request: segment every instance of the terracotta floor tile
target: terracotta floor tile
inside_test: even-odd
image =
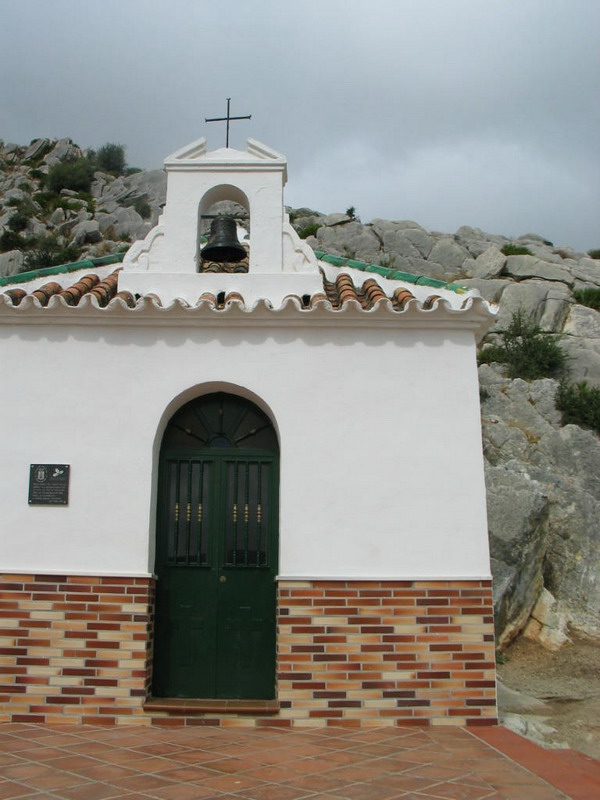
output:
[[[53,792],[63,800],[105,800],[116,797],[116,791],[115,787],[99,783],[83,783],[76,786],[60,790],[60,792]]]
[[[187,766],[181,766],[161,773],[161,778],[166,778],[173,781],[188,782],[194,781],[198,782],[202,780],[215,776],[215,772],[202,768],[191,765]]]
[[[381,776],[375,764],[376,763],[367,764],[363,763],[355,766],[346,766],[339,768],[337,768],[329,773],[333,777],[340,779],[346,779],[358,782],[368,781]]]
[[[396,789],[398,792],[403,791],[424,791],[438,784],[438,781],[408,774],[400,774],[396,775],[386,775],[376,780],[372,781],[372,785],[383,786],[387,786]]]
[[[153,795],[162,800],[201,800],[201,798],[206,798],[215,793],[210,789],[205,789],[195,784],[185,784],[181,785],[176,785],[166,788],[153,791]]]
[[[27,794],[31,793],[31,789],[20,784],[15,783],[11,781],[7,781],[3,782],[0,782],[0,800],[13,800],[13,798],[21,798]]]
[[[248,770],[245,774],[249,777],[262,781],[269,782],[283,782],[292,777],[294,773],[291,773],[287,766],[267,765],[256,769]]]
[[[41,763],[54,770],[61,770],[74,772],[79,769],[83,769],[94,766],[99,762],[95,759],[87,756],[79,755],[69,755],[64,752],[59,751],[60,756],[45,760]]]
[[[225,759],[215,760],[207,763],[205,768],[221,773],[228,773],[226,774],[246,772],[251,770],[255,767],[255,763],[250,761],[234,758],[223,758]]]
[[[65,750],[43,746],[36,742],[37,743],[31,743],[32,746],[28,749],[19,751],[23,758],[33,761],[46,761],[51,759],[60,757],[65,755]]]
[[[490,787],[482,789],[481,787],[474,787],[459,783],[451,783],[444,782],[435,785],[427,790],[435,797],[444,798],[448,800],[483,800],[488,797],[492,791]],[[523,800],[527,800],[524,796]]]
[[[180,745],[158,742],[152,744],[135,748],[136,752],[151,755],[170,755],[183,751]],[[189,752],[188,750],[183,752]]]
[[[402,797],[398,790],[391,787],[380,786],[359,782],[344,788],[342,796],[348,800],[391,800],[394,798]]]
[[[534,773],[543,767],[554,781],[565,773],[564,763],[579,782],[572,800],[596,800],[600,766],[588,759],[585,763],[560,751],[544,751],[518,738],[512,741],[505,731],[492,732],[490,743],[464,729],[311,729],[149,728],[106,728],[23,725],[0,725],[0,791],[0,800],[176,800],[324,800],[539,800],[565,800],[566,795]],[[526,769],[519,764],[519,753],[526,752],[529,762]],[[505,742],[514,748],[508,758],[501,749]]]
[[[416,776],[427,778],[431,778],[440,781],[449,781],[458,779],[469,775],[471,771],[464,768],[455,767],[446,761],[435,764],[429,764],[424,766],[414,767],[411,773]]]
[[[148,792],[155,789],[169,787],[172,782],[154,774],[145,775],[141,774],[119,779],[111,781],[113,785],[125,790],[141,792]]]
[[[567,796],[548,785],[544,786],[536,785],[538,786],[505,786],[499,787],[498,792],[502,800],[565,800]],[[596,798],[590,797],[589,800],[596,800]]]
[[[315,775],[305,775],[296,777],[285,782],[285,785],[293,787],[301,788],[312,791],[327,792],[336,792],[343,795],[343,788],[347,786],[353,781],[347,781],[337,778],[335,778],[328,774],[317,774]]]
[[[4,767],[21,763],[23,763],[25,759],[12,753],[5,753],[0,755],[0,770]]]
[[[83,776],[89,780],[93,779],[97,781],[110,782],[117,779],[136,775],[133,770],[121,766],[105,763],[99,763],[93,766],[78,770],[78,774]]]
[[[208,778],[196,784],[203,788],[224,792],[239,792],[248,789],[261,786],[265,782],[240,774],[221,774],[214,777]]]
[[[33,778],[50,774],[51,771],[45,766],[33,763],[21,763],[23,764],[14,765],[4,768],[3,773],[3,777],[6,779],[11,779],[17,781],[25,782]]]
[[[212,761],[218,760],[222,759],[222,754],[203,750],[189,750],[163,756],[163,757],[175,766],[179,764],[192,764],[201,765],[206,764],[208,767]]]
[[[243,798],[246,800],[298,800],[299,798],[306,797],[306,792],[301,789],[299,790],[274,784],[270,784],[264,786],[236,793],[235,797]]]

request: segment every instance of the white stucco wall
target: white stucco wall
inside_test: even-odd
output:
[[[162,428],[176,408],[202,391],[237,386],[271,410],[281,439],[280,574],[286,576],[433,578],[490,576],[474,341],[472,332],[380,329],[201,327],[30,325],[0,325],[0,391],[2,455],[0,459],[1,569],[101,574],[145,574],[153,570],[155,466]],[[27,506],[29,464],[66,463],[72,465],[69,507]]]

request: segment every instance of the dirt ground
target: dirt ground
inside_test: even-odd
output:
[[[516,641],[505,654],[505,663],[498,665],[498,675],[506,686],[545,701],[548,709],[533,718],[534,726],[539,721],[555,729],[555,733],[548,731],[541,737],[550,745],[565,744],[596,759],[600,759],[600,642],[571,637],[572,641],[555,652],[548,651],[536,643],[522,638]],[[521,717],[527,722],[530,715],[526,714]]]

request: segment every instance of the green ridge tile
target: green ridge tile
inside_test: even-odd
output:
[[[125,253],[120,253],[93,259],[88,259],[61,265],[34,270],[0,278],[0,286],[8,286],[14,284],[25,283],[38,278],[55,276],[85,269],[112,264],[122,263]]]
[[[389,277],[394,280],[399,280],[410,283],[417,283],[418,276],[410,273],[406,273],[395,269]]]
[[[428,286],[434,288],[446,288],[447,286],[446,282],[430,278],[423,276],[419,276],[415,282],[416,285],[421,285]]]

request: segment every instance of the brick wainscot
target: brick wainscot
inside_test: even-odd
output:
[[[0,577],[0,721],[105,724],[177,724],[306,726],[327,725],[345,726],[410,724],[490,725],[496,722],[495,674],[491,582],[484,580],[452,581],[279,581],[277,710],[267,716],[238,713],[188,713],[183,709],[166,712],[144,710],[151,684],[154,581],[150,578],[5,574]]]

